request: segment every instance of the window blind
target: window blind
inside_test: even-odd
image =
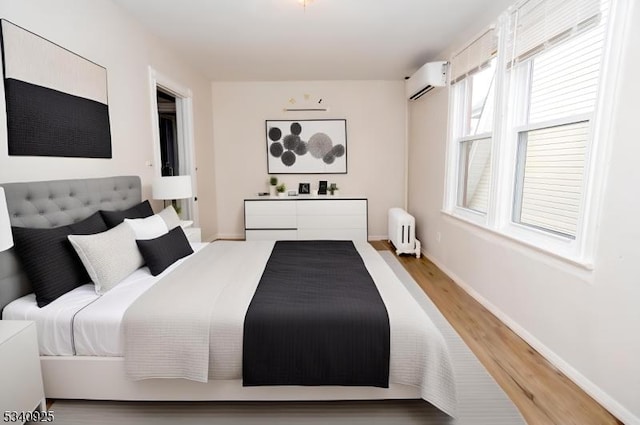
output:
[[[452,84],[457,82],[479,70],[486,66],[497,53],[497,35],[494,28],[490,28],[484,33],[453,57],[451,61],[451,78]]]
[[[594,26],[598,25],[603,15],[608,11],[609,0],[527,0],[520,4],[514,11],[511,17],[511,29],[508,46],[508,51],[512,55],[511,59],[515,61],[522,61],[542,50],[553,45],[571,35]]]
[[[604,48],[605,34],[605,26],[598,26],[580,34],[551,49],[546,50],[535,58],[531,79],[530,107],[528,121],[532,123],[542,122],[574,115],[592,113],[595,109],[597,97],[602,56]]]

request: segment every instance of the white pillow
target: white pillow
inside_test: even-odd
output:
[[[101,295],[114,287],[126,277],[143,265],[144,261],[138,249],[133,231],[129,225],[122,223],[121,224],[105,232],[89,235],[69,235],[68,237],[95,285],[96,292]]]
[[[157,214],[159,216],[163,219],[168,229],[171,230],[181,225],[181,220],[177,213],[172,205],[170,205]]]
[[[154,239],[167,233],[169,229],[166,223],[158,214],[146,218],[132,219],[124,219],[124,222],[132,229],[135,234],[135,239],[142,240]]]

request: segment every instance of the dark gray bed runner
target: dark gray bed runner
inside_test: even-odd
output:
[[[389,377],[390,333],[389,321],[386,308],[375,285],[353,243],[349,241],[278,241],[275,245],[245,317],[243,349],[243,386],[274,385],[328,385],[388,387]]]

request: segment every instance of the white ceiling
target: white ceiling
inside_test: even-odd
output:
[[[411,74],[426,61],[442,59],[435,56],[453,44],[459,44],[479,31],[515,0],[316,0],[304,7],[296,0],[113,0],[153,33],[163,40],[211,80],[233,81],[308,80],[369,80],[374,79],[397,80]]]

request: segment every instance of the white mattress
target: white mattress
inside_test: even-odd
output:
[[[120,326],[125,311],[131,303],[161,278],[180,264],[184,259],[175,263],[158,276],[152,276],[146,266],[137,270],[112,289],[102,296],[97,295],[93,284],[87,284],[74,289],[42,308],[38,308],[34,294],[29,294],[14,301],[4,308],[2,318],[9,320],[30,320],[36,323],[38,334],[40,355],[63,356],[75,355],[117,357],[122,356],[123,350]],[[196,252],[207,244],[196,243],[191,245]]]

